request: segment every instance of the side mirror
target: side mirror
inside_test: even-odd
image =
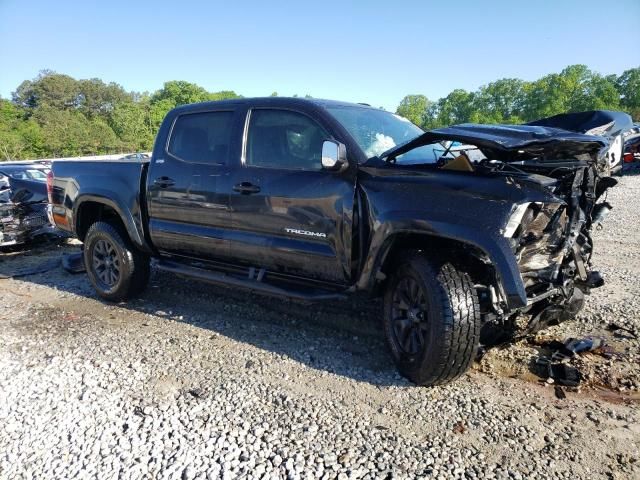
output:
[[[329,140],[324,140],[322,147],[322,153],[321,160],[323,169],[334,171],[344,171],[348,166],[346,151],[346,146],[341,143]]]

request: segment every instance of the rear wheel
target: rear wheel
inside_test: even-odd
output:
[[[417,251],[402,258],[397,269],[391,277],[385,294],[384,325],[386,339],[397,366],[402,375],[419,385],[438,385],[454,380],[468,369],[476,355],[479,341],[481,323],[477,293],[469,276],[449,263],[436,263]]]
[[[89,229],[85,238],[84,255],[84,263],[90,280],[99,296],[110,301],[122,301],[142,292],[148,283],[150,270],[149,257],[133,247],[122,227],[117,224],[109,222],[96,222]]]

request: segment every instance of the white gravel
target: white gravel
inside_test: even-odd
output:
[[[589,376],[584,387],[566,391],[567,399],[556,399],[553,387],[540,381],[528,370],[540,347],[523,342],[505,349],[492,351],[468,374],[452,385],[430,389],[414,387],[396,374],[376,323],[380,304],[347,303],[329,306],[307,306],[194,283],[166,274],[155,273],[150,290],[139,300],[115,306],[97,301],[83,274],[74,276],[59,269],[18,279],[0,279],[0,478],[200,479],[211,478],[458,478],[623,479],[640,478],[639,340],[604,330],[611,321],[640,332],[640,317],[637,291],[640,274],[640,177],[624,177],[609,199],[616,207],[597,238],[596,264],[605,274],[608,284],[588,298],[588,306],[577,320],[551,329],[540,338],[561,340],[568,335],[603,334],[621,355],[610,361],[589,354],[576,362]],[[49,260],[77,247],[39,248],[25,254],[0,254],[0,276]]]

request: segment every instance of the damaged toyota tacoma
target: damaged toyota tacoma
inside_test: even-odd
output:
[[[608,138],[557,128],[537,125],[506,126],[462,125],[425,132],[397,115],[363,105],[318,100],[271,98],[233,100],[182,106],[169,112],[159,130],[149,162],[77,161],[54,162],[48,181],[51,221],[84,242],[83,256],[89,279],[102,299],[120,301],[140,293],[148,282],[151,260],[158,269],[209,282],[308,301],[332,301],[359,292],[384,298],[383,325],[389,348],[401,373],[419,385],[448,383],[466,371],[475,357],[484,327],[518,328],[527,332],[574,316],[582,306],[586,292],[603,284],[603,278],[590,267],[594,248],[590,233],[612,208],[602,197],[616,181],[607,175]]]

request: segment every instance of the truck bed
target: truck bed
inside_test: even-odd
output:
[[[81,222],[82,210],[92,204],[88,202],[101,202],[111,207],[123,217],[127,230],[135,244],[139,246],[145,245],[143,222],[143,208],[140,193],[145,191],[148,162],[117,160],[64,160],[53,162],[52,167],[53,176],[51,194],[51,217],[57,227],[73,234],[82,239],[83,234]]]

